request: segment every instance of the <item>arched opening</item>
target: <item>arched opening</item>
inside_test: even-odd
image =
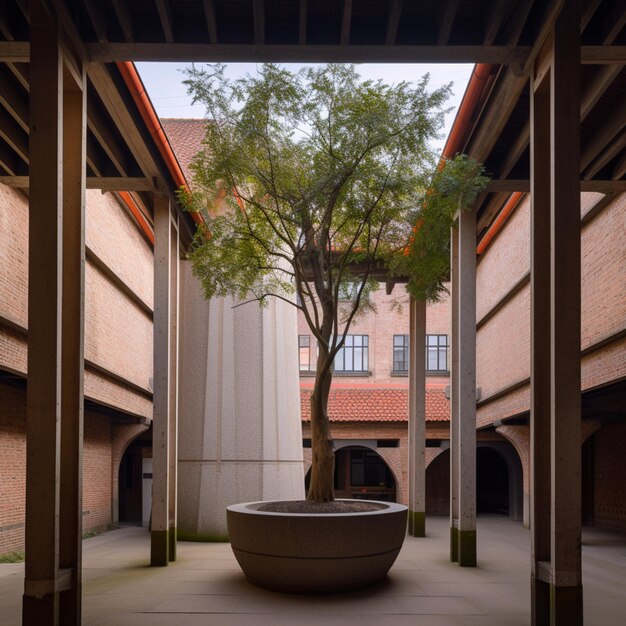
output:
[[[493,513],[509,515],[509,472],[506,461],[500,453],[489,447],[478,447],[477,452],[476,479],[477,483],[477,513]]]
[[[425,487],[426,491],[426,513],[430,515],[449,515],[450,486],[450,456],[449,449],[446,449],[433,459],[426,469],[426,483]]]
[[[150,495],[150,491],[152,475],[151,464],[151,431],[149,430],[136,437],[127,447],[120,462],[118,473],[118,486],[119,522],[128,525],[143,525],[144,501],[146,495]]]
[[[335,466],[334,481],[335,497],[344,498],[387,501],[396,502],[397,491],[395,478],[392,471],[381,456],[374,450],[361,446],[348,446],[335,451]],[[307,492],[310,482],[310,469],[305,476],[305,488]]]

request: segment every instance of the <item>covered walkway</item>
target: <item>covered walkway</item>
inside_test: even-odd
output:
[[[479,563],[477,568],[460,568],[448,560],[442,547],[448,543],[448,517],[428,518],[429,537],[423,538],[408,537],[387,583],[367,590],[334,596],[291,596],[261,590],[247,583],[238,567],[228,544],[179,542],[177,561],[166,568],[148,567],[150,534],[142,528],[123,528],[84,541],[83,598],[83,623],[93,626],[157,626],[209,624],[235,625],[374,624],[380,625],[419,624],[423,626],[512,626],[530,624],[530,604],[528,578],[530,563],[530,532],[520,524],[499,516],[480,516],[478,520]],[[626,609],[626,535],[587,528],[583,534],[583,586],[586,625],[622,625]],[[0,623],[10,626],[19,625],[23,578],[23,564],[0,565]]]

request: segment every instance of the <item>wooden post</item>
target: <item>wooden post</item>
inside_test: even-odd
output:
[[[450,560],[458,563],[458,521],[459,517],[458,500],[458,467],[459,425],[460,417],[458,407],[458,387],[459,371],[458,348],[458,302],[459,298],[458,235],[456,228],[452,228],[451,233],[451,293],[450,297],[451,315],[450,365],[450,405],[451,409],[450,428]]]
[[[540,79],[534,75],[531,82],[531,312],[531,395],[530,440],[531,483],[530,494],[531,562],[531,621],[534,626],[547,626],[549,622],[550,592],[549,581],[542,580],[541,571],[551,560],[550,527],[551,484],[550,471],[550,365],[551,361],[550,338],[550,236],[551,229],[550,215],[550,74]]]
[[[410,302],[409,357],[409,525],[409,534],[418,537],[425,537],[425,344],[426,322],[426,306],[424,301],[417,301],[412,296]]]
[[[171,233],[170,202],[168,196],[154,195],[154,206],[155,241],[154,246],[154,345],[153,439],[152,523],[151,528],[151,566],[165,566],[169,563],[170,495],[169,463],[170,455],[170,423],[169,419],[171,398],[170,386],[171,310]]]
[[[169,422],[169,473],[168,477],[169,483],[169,561],[176,561],[177,529],[177,476],[178,454],[178,329],[179,303],[179,235],[177,223],[173,223],[171,230],[170,284],[170,387]]]
[[[81,620],[82,452],[83,413],[84,305],[84,213],[86,117],[85,110],[85,72],[80,60],[63,59],[59,21],[45,2],[31,1],[30,116],[29,158],[30,162],[29,279],[26,506],[25,541],[26,556],[22,619],[24,624],[78,624]]]
[[[458,332],[457,351],[458,367],[456,381],[458,409],[458,424],[457,429],[458,443],[458,560],[460,566],[476,566],[476,214],[474,209],[467,211],[462,211],[459,216],[458,289]]]
[[[81,620],[82,503],[82,466],[84,407],[84,318],[85,296],[85,198],[86,176],[86,83],[85,65],[79,61],[80,75],[73,77],[67,66],[64,70],[63,113],[63,229],[62,320],[61,458],[60,507],[60,544],[59,567],[69,578],[70,584],[68,589],[60,588],[59,605],[60,623],[65,624],[79,624]]]

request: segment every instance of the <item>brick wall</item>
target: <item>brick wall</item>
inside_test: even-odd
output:
[[[596,525],[622,530],[626,530],[626,479],[626,456],[623,452],[626,448],[626,424],[613,424],[600,429],[594,434],[595,484],[595,521]]]

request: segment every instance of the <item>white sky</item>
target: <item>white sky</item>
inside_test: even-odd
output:
[[[187,65],[179,63],[137,63],[137,68],[159,117],[192,118],[202,118],[205,113],[203,105],[193,105],[182,82],[185,78],[183,71]],[[473,67],[471,64],[428,65],[424,64],[361,64],[358,69],[363,78],[372,79],[381,79],[389,83],[396,83],[404,80],[413,81],[427,73],[431,75],[430,87],[434,89],[449,82],[453,83],[453,95],[449,101],[449,106],[455,108],[447,117],[443,137],[447,137]],[[227,65],[227,73],[233,78],[256,73],[257,63],[233,63]],[[438,151],[442,151],[445,138],[434,143],[433,148]],[[300,64],[284,64],[289,70],[296,71],[303,66]]]

